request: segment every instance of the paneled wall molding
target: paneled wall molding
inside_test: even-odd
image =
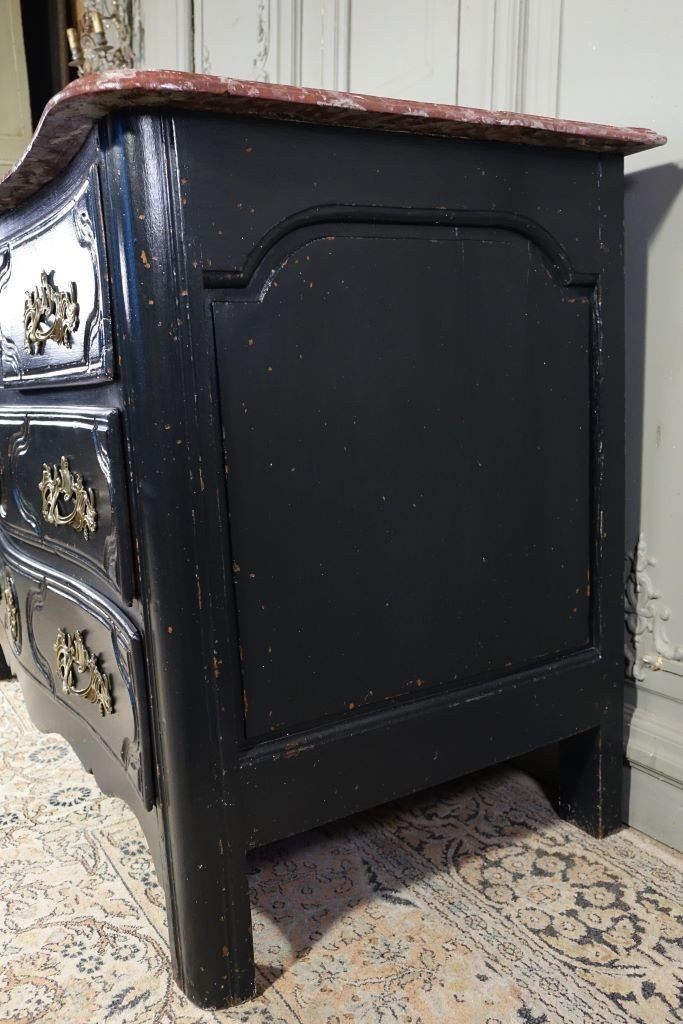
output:
[[[529,6],[528,0],[494,0],[491,107],[523,110],[524,101],[527,55],[528,24]],[[466,37],[460,36],[460,50],[466,49],[467,44]]]
[[[136,66],[188,71],[201,70],[201,66],[195,62],[193,52],[193,0],[134,0],[133,17],[133,45],[136,58]]]
[[[267,70],[271,46],[271,0],[257,0],[257,33],[256,44],[257,48],[253,60],[254,71],[253,78],[258,81],[269,81],[269,75]]]
[[[659,708],[657,712],[642,709],[627,701],[625,705],[625,740],[626,758],[632,768],[638,768],[683,786],[683,744],[681,740],[680,722],[676,721],[673,726]]]
[[[641,533],[631,563],[626,583],[625,598],[625,619],[628,636],[625,648],[628,674],[637,681],[643,681],[646,677],[646,670],[671,670],[671,664],[683,662],[683,647],[672,644],[667,633],[667,624],[671,617],[671,610],[660,601],[662,597],[653,584],[649,570],[656,566],[657,560],[648,554],[645,535]]]
[[[132,0],[131,5],[131,18],[132,38],[131,43],[133,52],[135,68],[144,66],[144,31],[145,19],[143,7],[144,7],[144,0]]]
[[[192,7],[194,69],[200,72],[268,82],[299,83],[302,79],[304,8],[306,0],[197,0],[182,0]]]
[[[461,69],[457,102],[464,104],[474,102],[465,95],[474,87],[478,95],[486,95],[485,75],[490,74],[490,97],[485,106],[550,115],[557,115],[562,13],[563,0],[483,0],[461,0],[461,13],[459,47]],[[488,31],[491,43],[485,62],[468,69],[467,64],[471,52],[469,46],[470,36],[478,36],[482,30]]]
[[[350,90],[351,50],[351,0],[326,0],[320,6],[322,59],[321,74],[323,87],[338,90]]]
[[[214,73],[211,66],[211,55],[205,41],[205,23],[206,19],[203,0],[176,0],[176,2],[188,3],[191,10],[192,32],[191,44],[192,48],[193,68],[195,72],[210,74]]]
[[[0,179],[20,157],[31,136],[31,117],[20,4],[18,0],[8,0],[2,5],[3,21],[0,36]]]
[[[525,112],[559,116],[559,87],[561,68],[561,45],[563,0],[527,0],[525,23],[526,35],[524,49],[523,93],[520,97],[520,109]]]
[[[418,6],[407,0],[372,0],[371,4],[354,3],[350,0],[136,0],[141,6],[145,45],[139,61],[146,66],[189,67],[207,73],[342,90],[382,93],[410,98],[555,115],[557,108],[563,0],[429,0]]]

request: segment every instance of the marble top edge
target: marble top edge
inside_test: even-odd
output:
[[[98,119],[117,109],[156,106],[210,111],[238,115],[455,138],[466,138],[550,147],[630,154],[663,145],[667,138],[648,129],[605,125],[534,115],[316,89],[173,71],[127,69],[87,75],[71,83],[48,102],[28,149],[0,183],[0,213],[10,209],[48,182],[71,161]]]

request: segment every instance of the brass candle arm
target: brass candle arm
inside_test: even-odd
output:
[[[130,0],[85,0],[83,14],[76,27],[66,29],[67,40],[71,57],[70,66],[75,68],[80,76],[109,69],[133,67],[133,57]]]

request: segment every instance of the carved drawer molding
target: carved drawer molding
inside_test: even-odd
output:
[[[113,361],[108,289],[97,171],[92,167],[80,188],[63,204],[41,211],[41,215],[0,250],[0,343],[2,347],[2,379],[5,387],[40,387],[59,385],[87,384],[112,377]]]
[[[94,732],[100,742],[120,765],[148,809],[153,805],[153,788],[150,729],[142,641],[139,631],[123,612],[100,594],[55,570],[48,570],[6,541],[0,529],[0,559],[4,609],[3,620],[6,633],[11,634],[11,607],[26,609],[20,627],[24,643],[12,639],[12,647],[21,667]],[[7,598],[10,581],[12,598]]]
[[[5,532],[16,540],[34,545],[63,557],[83,571],[87,570],[129,602],[133,592],[131,545],[127,512],[128,508],[118,411],[112,410],[27,407],[20,409],[0,409],[0,521]]]

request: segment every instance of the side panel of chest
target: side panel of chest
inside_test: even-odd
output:
[[[244,850],[562,740],[560,803],[564,814],[598,836],[618,826],[621,741],[623,498],[623,373],[620,158],[219,117],[150,111],[108,117],[101,127],[107,243],[121,263],[112,287],[122,419],[150,691],[156,777],[172,882],[169,900],[188,990],[226,992],[226,970],[235,976],[235,991],[248,994],[252,964]],[[93,628],[82,640],[112,679],[113,708],[125,706],[103,633]],[[83,623],[60,609],[40,640],[61,650]]]
[[[359,710],[540,667],[600,644],[595,582],[599,574],[599,383],[603,355],[600,322],[600,237],[601,165],[596,157],[481,144],[410,140],[287,126],[236,124],[215,142],[200,121],[177,133],[184,215],[203,269],[208,325],[214,331],[223,427],[232,565],[247,737],[284,733]],[[283,189],[266,189],[274,147],[279,147]]]
[[[591,641],[591,288],[564,287],[552,277],[542,253],[522,234],[424,226],[418,229],[329,225],[326,236],[288,245],[266,290],[255,286],[250,301],[215,302],[214,313],[228,469],[228,501],[248,726],[258,734],[481,676],[502,675],[587,647]]]

